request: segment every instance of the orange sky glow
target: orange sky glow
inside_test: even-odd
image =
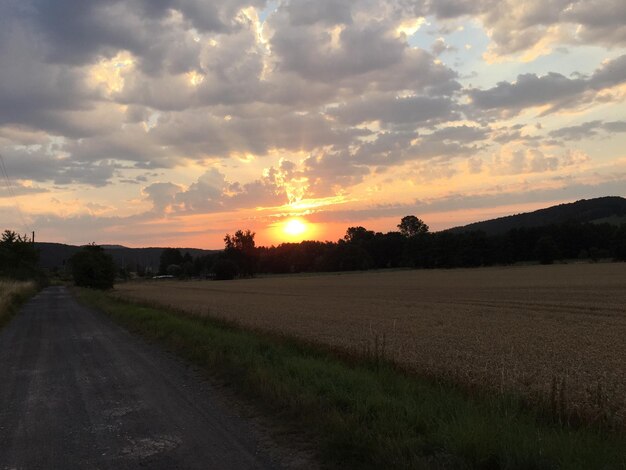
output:
[[[586,0],[570,1],[560,14],[542,15],[546,2],[504,0],[498,4],[508,15],[494,15],[489,1],[447,9],[446,2],[401,2],[397,0],[331,2],[317,10],[304,0],[260,2],[198,2],[198,10],[173,0],[157,2],[89,1],[79,13],[67,0],[55,2],[55,12],[65,13],[63,25],[55,21],[48,2],[0,2],[0,118],[0,228],[37,234],[37,240],[75,244],[88,243],[220,249],[225,235],[240,229],[252,229],[260,246],[307,240],[338,241],[352,225],[382,232],[394,231],[403,215],[418,215],[433,231],[567,202],[604,196],[626,196],[626,40],[608,8],[589,9]]]

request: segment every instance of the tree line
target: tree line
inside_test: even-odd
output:
[[[514,228],[501,235],[489,235],[481,231],[454,232],[450,231],[430,232],[428,225],[414,215],[403,217],[395,230],[385,233],[372,231],[360,226],[349,227],[343,238],[335,242],[305,241],[298,243],[284,243],[271,247],[256,246],[255,233],[248,230],[239,230],[224,237],[225,250],[207,255],[194,257],[175,248],[164,248],[160,258],[159,275],[178,278],[209,278],[222,280],[253,276],[258,273],[277,274],[287,273],[347,271],[392,268],[440,268],[473,267],[533,262],[550,264],[556,261],[574,259],[596,261],[603,259],[626,262],[626,225],[584,223],[573,221],[533,228]],[[112,258],[99,246],[91,243],[72,256],[68,263],[76,285],[105,289],[112,287],[116,278],[128,278],[132,267],[116,266]],[[29,238],[7,230],[0,237],[0,277],[45,280],[45,275],[38,265],[38,250]],[[137,266],[136,274],[140,276],[151,275]]]
[[[284,273],[342,271],[393,268],[440,268],[473,267],[538,262],[545,264],[574,259],[597,261],[603,258],[626,262],[626,224],[619,225],[586,223],[572,221],[535,228],[514,228],[501,235],[488,235],[482,231],[450,232],[452,231],[430,232],[428,225],[414,215],[403,217],[397,226],[398,230],[385,233],[372,231],[360,226],[349,227],[343,238],[335,242],[305,241],[298,243],[284,243],[271,247],[255,246],[254,232],[238,230],[234,235],[226,234],[224,251],[194,258],[175,249],[168,249],[163,252],[160,273],[181,277],[209,277],[219,279],[231,279],[235,277],[248,277],[258,273]]]

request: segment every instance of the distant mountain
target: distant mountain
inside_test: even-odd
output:
[[[482,231],[489,235],[498,235],[515,228],[529,228],[562,223],[568,221],[617,224],[626,223],[626,198],[610,196],[563,204],[525,213],[498,218],[449,229],[447,231],[457,233],[468,231]]]
[[[111,255],[118,266],[131,266],[134,270],[138,264],[155,272],[158,271],[159,263],[161,254],[164,248],[159,247],[139,248],[130,248],[119,245],[102,245],[106,252]],[[50,269],[55,268],[62,268],[66,264],[68,259],[82,247],[55,243],[36,242],[36,246],[40,251],[40,266]],[[207,250],[192,248],[179,248],[183,256],[187,251],[193,257],[201,256],[217,252],[217,250]]]

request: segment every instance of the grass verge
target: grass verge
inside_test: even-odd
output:
[[[0,328],[6,325],[24,302],[37,292],[36,283],[29,281],[17,281],[0,279]]]
[[[162,344],[180,356],[228,381],[237,390],[283,418],[296,423],[317,437],[321,461],[329,468],[378,469],[383,468],[578,469],[626,469],[626,437],[594,428],[574,428],[547,422],[539,410],[530,409],[515,398],[489,395],[470,396],[453,386],[406,375],[383,362],[341,360],[330,352],[293,340],[247,330],[212,319],[195,317],[175,312],[138,305],[112,298],[105,293],[79,289],[79,296],[84,302],[101,310],[131,331]]]

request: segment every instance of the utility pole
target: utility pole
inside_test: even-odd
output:
[[[34,245],[35,241],[35,231],[33,231],[32,234],[32,242]]]

